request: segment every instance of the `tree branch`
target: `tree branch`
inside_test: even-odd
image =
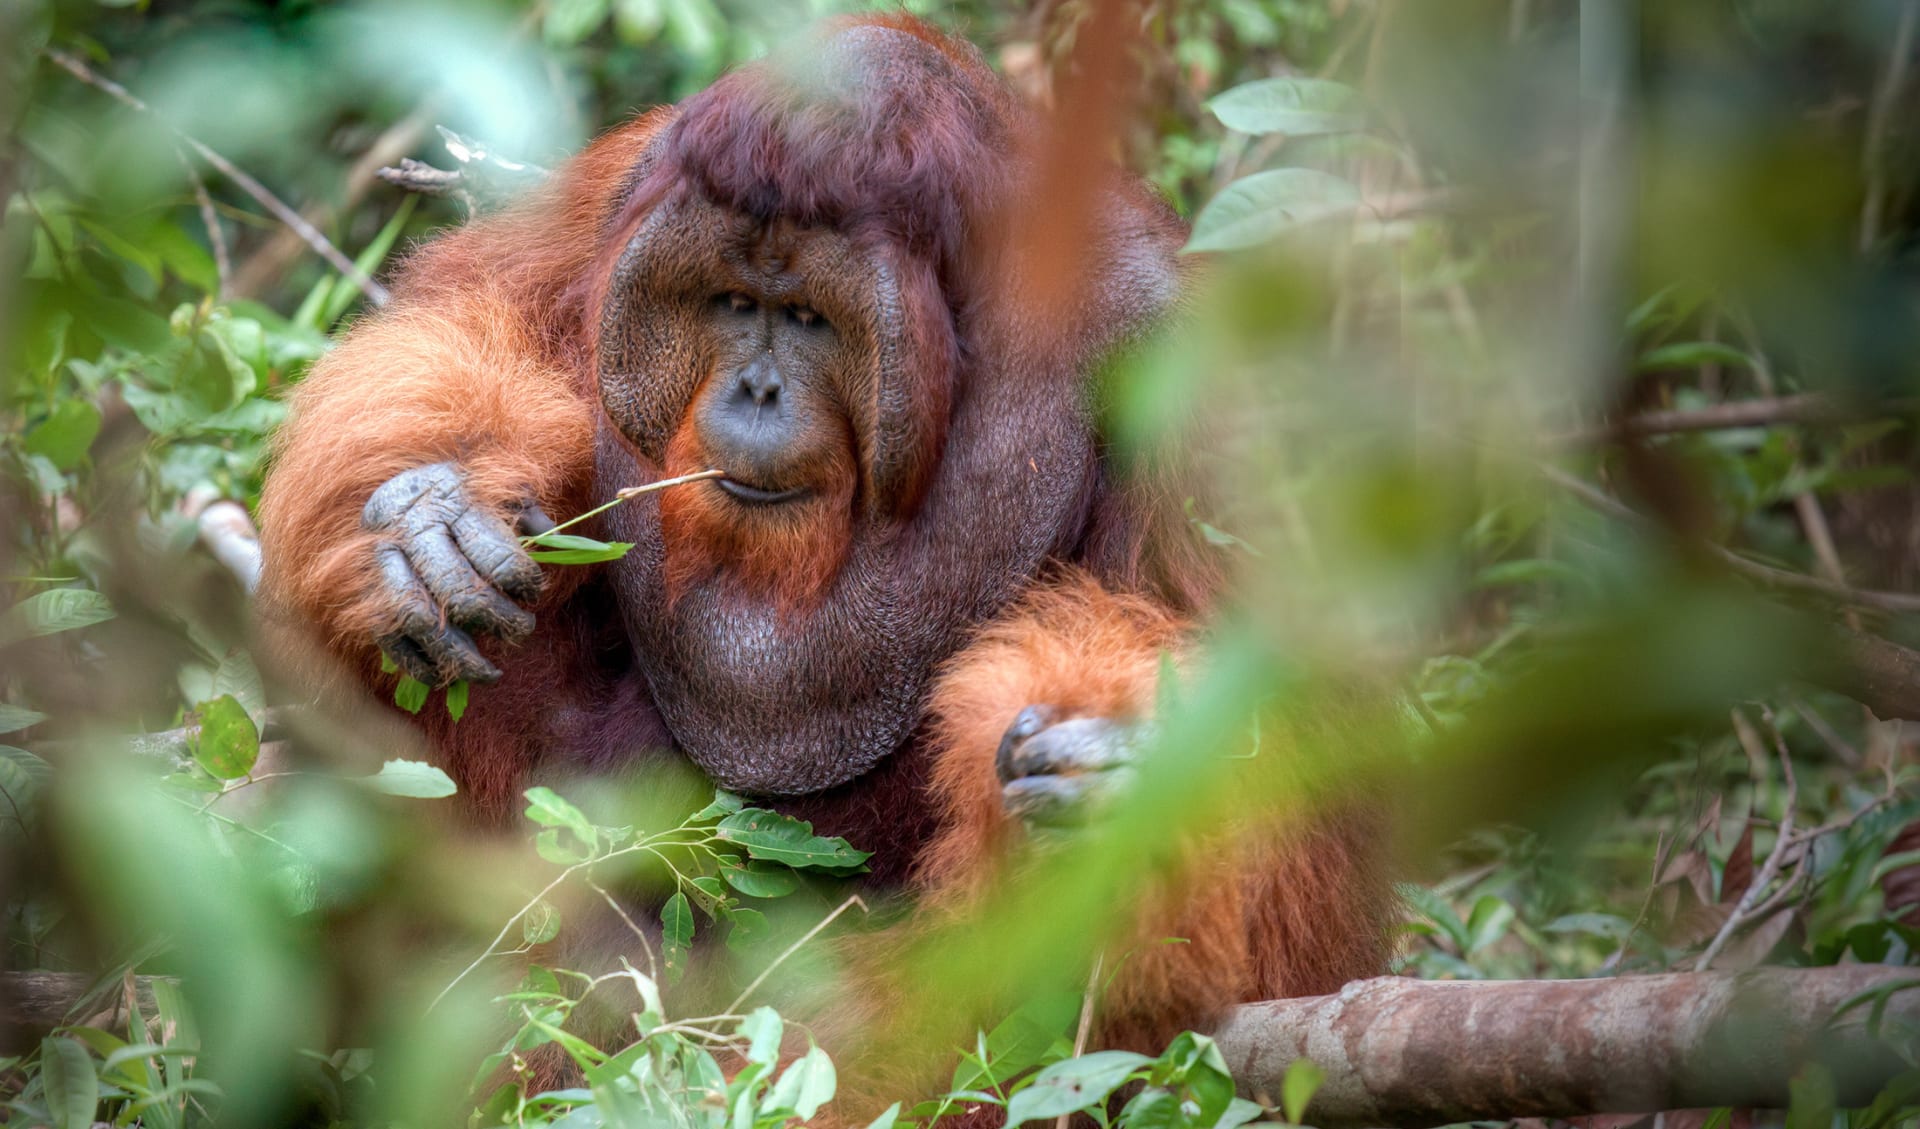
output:
[[[46,57],[81,81],[102,91],[128,107],[162,122],[180,141],[294,232],[332,266],[356,285],[375,306],[384,306],[391,299],[384,286],[370,278],[309,222],[257,180],[210,147],[166,123],[150,107],[119,84],[98,74],[76,57],[54,48],[44,48]]]
[[[1901,416],[1920,409],[1920,401],[1909,399],[1852,402],[1834,399],[1818,392],[1730,401],[1699,408],[1642,412],[1556,436],[1554,442],[1567,445],[1614,441],[1631,437],[1722,430],[1784,423],[1823,424],[1854,422]]]
[[[1833,1071],[1841,1106],[1864,1105],[1904,1067],[1889,1038],[1867,1029],[1869,1006],[1856,1007],[1830,1026],[1840,1008],[1866,992],[1899,984],[1920,985],[1920,970],[1875,964],[1819,968],[1690,973],[1564,981],[1470,982],[1381,978],[1351,983],[1337,995],[1240,1006],[1215,1034],[1243,1094],[1265,1101],[1278,1097],[1289,1064],[1306,1057],[1326,1073],[1304,1119],[1314,1126],[1425,1126],[1457,1122],[1722,1107],[1785,1108],[1791,1079],[1816,1061]],[[1892,991],[1880,1031],[1920,1025],[1920,991]]]

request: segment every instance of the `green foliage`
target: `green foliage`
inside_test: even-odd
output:
[[[1154,776],[1109,838],[1051,845],[1045,884],[925,963],[931,1012],[977,1003],[989,979],[1017,1006],[963,1046],[945,1095],[902,1095],[872,1129],[925,1125],[984,1104],[1026,1123],[1084,1111],[1102,1125],[1226,1129],[1264,1112],[1298,1124],[1324,1080],[1310,1061],[1290,1067],[1275,1112],[1236,1099],[1213,1044],[1187,1034],[1153,1058],[1074,1047],[1084,976],[1120,906],[1183,830],[1311,802],[1389,735],[1421,882],[1407,885],[1399,971],[1439,978],[1586,976],[1692,967],[1790,815],[1797,830],[1762,917],[1739,926],[1715,965],[1920,962],[1901,887],[1920,858],[1895,840],[1915,818],[1912,734],[1804,682],[1811,635],[1780,630],[1780,611],[1917,643],[1913,613],[1751,584],[1717,550],[1815,580],[1846,585],[1911,591],[1911,407],[1848,423],[1774,421],[1589,443],[1620,410],[1682,412],[1803,393],[1854,404],[1914,395],[1912,115],[1895,108],[1868,149],[1896,4],[1835,21],[1783,4],[1641,6],[1630,230],[1606,231],[1572,201],[1606,201],[1581,104],[1571,8],[1229,0],[1146,8],[1134,52],[1146,109],[1119,143],[1196,225],[1188,249],[1214,258],[1189,295],[1189,329],[1118,358],[1100,393],[1117,457],[1151,461],[1190,416],[1222,421],[1203,451],[1227,497],[1188,500],[1185,526],[1230,559],[1244,586],[1201,671],[1164,672],[1158,709],[1187,768]],[[11,141],[0,230],[0,470],[9,561],[0,635],[0,843],[8,966],[90,972],[101,982],[69,1024],[0,1063],[9,1124],[275,1125],[294,1102],[321,1124],[432,1124],[480,1102],[479,1124],[776,1127],[830,1110],[837,1072],[794,1020],[748,996],[714,1017],[672,1010],[693,953],[834,987],[810,937],[867,853],[723,793],[686,818],[651,778],[639,798],[532,789],[524,869],[442,844],[419,801],[454,795],[453,779],[344,717],[309,723],[328,767],[275,763],[266,710],[307,696],[255,668],[236,591],[195,546],[194,512],[210,497],[255,503],[272,428],[327,337],[370,309],[361,288],[315,255],[277,256],[281,227],[246,192],[177,145],[168,122],[213,145],[292,204],[367,275],[461,214],[457,205],[368,188],[353,167],[415,111],[542,164],[637,105],[682,96],[851,0],[577,0],[465,9],[191,2],[177,5],[30,3],[0,15],[0,111]],[[907,4],[964,30],[1027,88],[1060,83],[1090,5]],[[530,946],[557,946],[629,887],[643,891],[632,966],[596,975],[518,962]],[[1916,1081],[1898,1078],[1867,1110],[1837,1114],[1832,1078],[1796,1079],[1789,1124],[1874,1129],[1914,1120]],[[1280,723],[1346,698],[1332,683],[1358,665],[1405,686],[1408,712],[1296,734]],[[523,542],[543,565],[603,565],[632,547],[559,530]],[[1221,762],[1298,766],[1297,790],[1207,790]],[[155,1009],[109,1031],[83,1022],[123,999],[123,972],[154,976]],[[34,53],[67,50],[156,107],[141,115]],[[479,957],[457,976],[391,941],[426,933]],[[536,1051],[580,1068],[578,1089],[531,1093]],[[582,1006],[632,1025],[591,1045],[566,1026]],[[1647,516],[1625,521],[1558,484],[1570,477]],[[1612,247],[1634,266],[1604,280],[1576,273]],[[478,690],[456,682],[433,707],[459,722]],[[417,715],[435,691],[402,676],[393,700]]]

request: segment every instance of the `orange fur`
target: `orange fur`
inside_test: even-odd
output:
[[[458,459],[479,502],[502,511],[531,488],[541,505],[559,518],[581,505],[591,467],[594,415],[588,393],[591,365],[582,342],[592,340],[571,317],[567,289],[594,273],[587,269],[614,188],[671,112],[655,112],[599,140],[550,185],[511,210],[438,240],[409,260],[395,289],[395,305],[368,317],[315,366],[292,396],[291,417],[275,439],[272,467],[258,512],[267,556],[262,588],[271,615],[314,628],[329,651],[360,666],[373,660],[372,640],[385,629],[373,582],[372,535],[360,528],[360,513],[372,491],[396,473],[431,462]],[[551,590],[543,604],[565,596]]]
[[[857,471],[851,459],[852,438],[844,433],[826,449],[835,453],[830,462],[809,468],[803,479],[811,484],[815,495],[800,503],[772,512],[746,511],[712,484],[664,493],[659,504],[667,557],[668,591],[675,595],[723,570],[742,582],[751,590],[768,594],[783,610],[796,611],[816,604],[841,565],[852,541],[851,518]],[[690,411],[668,446],[665,476],[693,473],[712,465],[702,448],[693,415]]]
[[[1382,830],[1373,804],[1347,793],[1319,797],[1300,827],[1234,824],[1181,847],[1178,864],[1142,893],[1131,938],[1113,947],[1127,955],[1100,1003],[1102,1044],[1154,1052],[1182,1028],[1207,1026],[1231,1005],[1266,998],[1322,993],[1384,968],[1392,896],[1378,857]],[[955,911],[985,895],[1022,833],[1003,811],[994,758],[1003,730],[1020,709],[1035,702],[1053,705],[1065,716],[1146,717],[1151,715],[1163,653],[1180,657],[1191,647],[1190,624],[1149,599],[1111,592],[1077,571],[1035,590],[950,662],[934,693],[931,709],[935,761],[930,792],[943,813],[945,830],[920,856],[919,880],[933,903]]]

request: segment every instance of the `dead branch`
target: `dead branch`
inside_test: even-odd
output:
[[[102,983],[98,978],[79,973],[33,971],[0,973],[0,1031],[45,1031],[64,1024],[84,1022],[95,1012],[113,1012],[121,998],[119,978]],[[156,1014],[153,985],[161,977],[133,976],[135,997],[143,1014],[149,1016]]]
[[[1554,437],[1555,444],[1572,445],[1616,441],[1628,438],[1762,426],[1774,424],[1835,424],[1898,417],[1920,410],[1920,401],[1909,399],[1855,402],[1838,400],[1819,393],[1730,401],[1699,408],[1642,412],[1599,425],[1579,429]]]
[[[506,158],[492,151],[482,143],[441,126],[437,126],[447,151],[457,164],[456,169],[444,170],[417,160],[402,157],[397,166],[378,170],[380,179],[397,187],[424,195],[454,198],[470,216],[487,205],[510,198],[546,178],[549,171],[539,166]]]
[[[1762,564],[1748,559],[1722,546],[1706,542],[1704,548],[1733,571],[1770,587],[1804,592],[1840,602],[1892,612],[1920,612],[1920,595],[1862,589]],[[1649,519],[1596,487],[1554,467],[1542,465],[1539,469],[1547,479],[1576,496],[1597,510],[1639,525],[1651,524]]]
[[[1920,970],[1874,964],[1805,969],[1768,968],[1736,973],[1699,972],[1570,981],[1440,982],[1385,977],[1348,984],[1338,995],[1266,1002],[1239,1007],[1216,1034],[1243,1095],[1270,1102],[1279,1096],[1289,1064],[1305,1057],[1326,1073],[1304,1119],[1314,1126],[1426,1126],[1457,1122],[1719,1107],[1785,1108],[1789,1083],[1809,1063],[1832,1069],[1841,1106],[1864,1105],[1904,1068],[1891,1037],[1920,1025],[1920,991],[1892,991],[1877,1029],[1868,1030],[1869,1006],[1853,1007],[1838,1021],[1835,1015],[1864,992],[1920,982]]]

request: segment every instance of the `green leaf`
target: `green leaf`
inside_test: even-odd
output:
[[[665,12],[660,0],[613,0],[613,11],[616,30],[623,42],[636,45],[651,41],[660,31],[665,21]]]
[[[786,896],[798,888],[799,880],[791,868],[755,861],[744,866],[721,866],[720,873],[727,883],[742,894],[758,898],[776,898]]]
[[[0,797],[8,801],[8,806],[0,808],[10,816],[16,811],[23,817],[28,815],[35,801],[51,775],[51,767],[45,760],[26,750],[0,744]]]
[[[1206,106],[1230,129],[1249,134],[1283,133],[1289,137],[1359,130],[1365,119],[1352,108],[1359,102],[1355,90],[1345,84],[1321,79],[1282,77],[1255,81],[1231,88],[1210,100]]]
[[[194,751],[195,760],[211,775],[223,781],[248,776],[256,762],[259,750],[259,733],[251,717],[236,698],[224,694],[199,706],[200,728]]]
[[[1007,1106],[1007,1125],[1014,1126],[1033,1120],[1053,1118],[1080,1111],[1103,1101],[1138,1069],[1151,1063],[1147,1056],[1125,1051],[1100,1051],[1050,1065],[1038,1074],[1031,1085],[1013,1095]]]
[[[1308,1059],[1301,1058],[1290,1063],[1282,1081],[1282,1108],[1286,1121],[1296,1125],[1302,1124],[1309,1103],[1325,1080],[1325,1072]]]
[[[893,1129],[901,1111],[901,1103],[897,1101],[870,1123],[865,1129]]]
[[[1226,1111],[1211,1129],[1236,1129],[1263,1116],[1267,1112],[1259,1103],[1236,1097],[1229,1105]]]
[[[1754,368],[1754,360],[1742,351],[1716,342],[1697,341],[1669,344],[1641,353],[1636,362],[1636,368],[1642,372],[1647,372],[1697,368],[1712,364],[1719,364],[1745,369]]]
[[[771,934],[771,927],[765,915],[759,911],[748,907],[736,907],[726,913],[731,925],[726,938],[727,948],[737,952],[747,952]]]
[[[431,689],[424,683],[403,673],[396,684],[393,697],[395,704],[410,714],[417,715],[424,706]]]
[[[1513,907],[1503,899],[1490,894],[1478,898],[1470,912],[1466,927],[1468,940],[1462,952],[1470,954],[1496,942],[1505,936],[1516,915]]]
[[[524,941],[530,945],[544,944],[553,940],[559,933],[562,922],[561,912],[549,902],[542,900],[535,903],[522,919],[522,933]]]
[[[26,708],[0,702],[0,734],[12,733],[28,728],[45,720],[47,715]]]
[[[1426,887],[1413,884],[1402,884],[1397,888],[1402,900],[1439,927],[1463,954],[1469,947],[1470,935],[1465,924],[1445,901]]]
[[[1149,1087],[1141,1091],[1128,1101],[1121,1114],[1120,1121],[1129,1129],[1189,1129],[1188,1119],[1184,1116],[1180,1100],[1167,1090],[1159,1087]],[[1194,1125],[1205,1125],[1204,1120]]]
[[[739,1024],[738,1034],[749,1041],[748,1061],[771,1066],[777,1061],[784,1032],[783,1020],[773,1008],[764,1005],[751,1011]]]
[[[400,759],[387,760],[377,774],[360,778],[359,782],[377,792],[396,796],[427,799],[443,798],[456,794],[457,786],[443,770],[424,762]]]
[[[570,839],[563,842],[560,829],[548,828],[536,834],[535,845],[536,853],[544,860],[565,866],[585,861],[592,857],[592,853],[583,847],[572,845],[578,841]]]
[[[417,205],[419,196],[407,194],[389,220],[353,261],[356,268],[369,277],[373,276],[388,256]],[[362,292],[351,279],[341,275],[335,277],[321,314],[321,327],[333,326],[361,296]]]
[[[687,823],[700,823],[709,821],[740,810],[745,806],[743,798],[723,790],[716,790],[712,801],[705,807],[688,818]]]
[[[449,716],[456,722],[460,721],[468,707],[469,693],[469,682],[462,678],[450,684],[447,689],[445,703]]]
[[[721,839],[741,845],[753,858],[782,863],[793,867],[842,870],[861,866],[872,855],[854,848],[843,839],[814,836],[810,823],[760,809],[747,808],[729,815],[718,823],[717,832]]]
[[[621,559],[633,548],[633,543],[617,542],[608,543],[566,535],[559,535],[564,540],[590,542],[586,545],[553,549],[534,549],[527,555],[536,562],[552,564],[586,564]]]
[[[803,1121],[811,1118],[834,1095],[837,1085],[837,1075],[830,1057],[818,1045],[810,1047],[805,1055],[788,1066],[760,1106],[761,1113],[790,1109]]]
[[[586,39],[603,24],[609,12],[609,0],[554,0],[547,9],[543,25],[543,36],[549,44],[559,47],[570,47]]]
[[[266,702],[262,679],[255,664],[247,652],[237,648],[228,652],[222,659],[213,676],[211,696],[232,695],[251,714],[257,714],[265,708]]]
[[[72,470],[80,464],[101,429],[102,415],[90,400],[74,397],[61,400],[46,419],[32,427],[21,445],[26,452],[43,456],[63,471]]]
[[[685,970],[694,931],[692,910],[684,893],[676,892],[662,908],[663,943],[666,977],[669,983],[676,983]]]
[[[93,1123],[99,1092],[99,1087],[92,1056],[79,1041],[65,1037],[51,1037],[42,1040],[41,1077],[45,1100],[55,1129],[88,1129]]]
[[[114,612],[106,597],[92,590],[75,588],[60,588],[38,593],[15,605],[0,620],[0,647],[24,639],[44,636],[81,628],[113,618]]]
[[[599,841],[598,832],[591,822],[576,806],[544,786],[536,786],[523,793],[528,802],[526,817],[541,826],[563,828],[570,831],[591,849],[596,848]]]
[[[1360,201],[1359,191],[1351,184],[1328,173],[1306,168],[1287,168],[1258,173],[1231,183],[1204,206],[1194,223],[1192,234],[1182,253],[1237,250],[1263,244],[1306,225],[1351,213]]]

